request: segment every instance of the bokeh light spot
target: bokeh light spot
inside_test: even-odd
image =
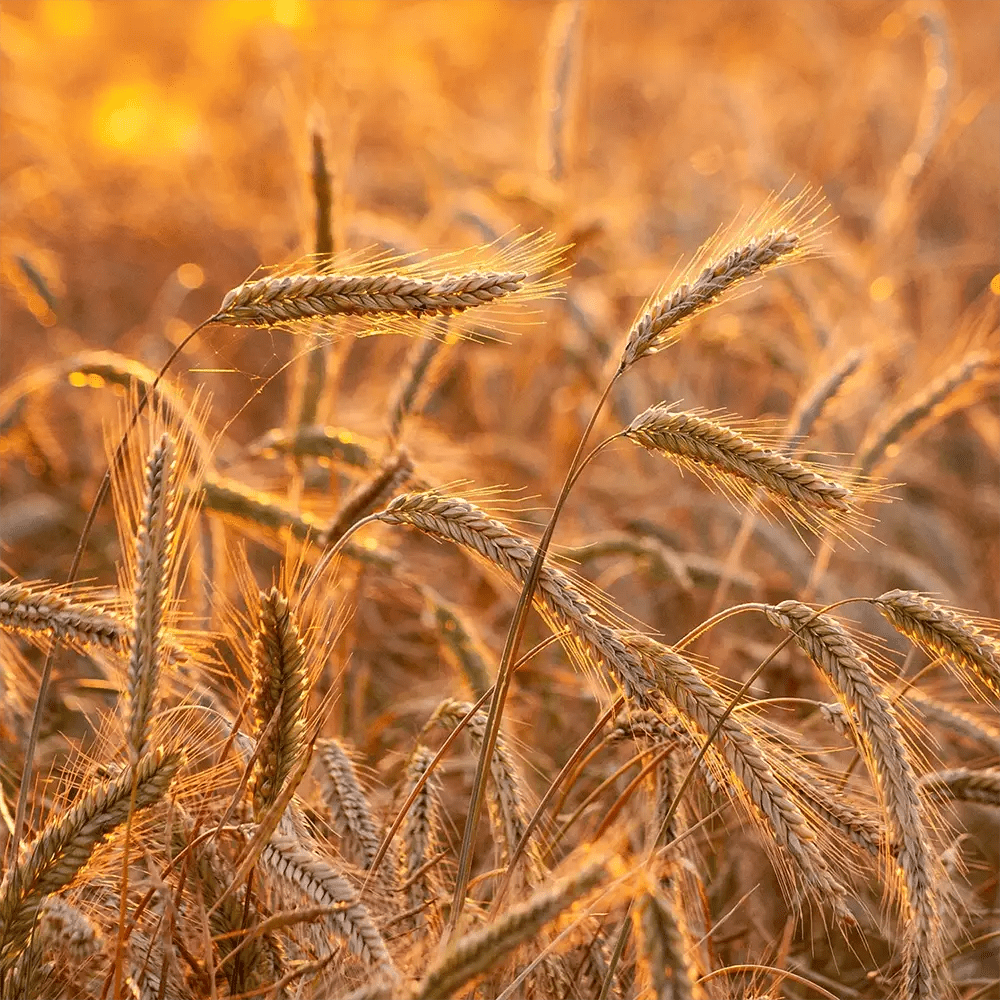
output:
[[[178,282],[185,288],[191,290],[200,288],[204,282],[204,274],[203,269],[198,265],[190,262],[181,265],[177,270],[176,274]]]
[[[872,301],[877,302],[883,302],[889,299],[895,290],[894,280],[891,277],[883,275],[872,281],[869,290]]]
[[[1000,272],[992,277],[989,286],[991,292],[995,295],[1000,296]]]
[[[74,371],[69,374],[68,379],[71,386],[78,387],[85,387],[87,384],[87,376],[84,372]]]

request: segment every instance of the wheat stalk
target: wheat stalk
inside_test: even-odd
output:
[[[939,875],[927,835],[924,814],[905,742],[894,713],[874,681],[868,657],[838,622],[794,600],[766,608],[766,614],[771,623],[792,633],[796,641],[827,678],[847,710],[856,718],[860,737],[870,759],[873,779],[878,789],[894,846],[894,865],[902,882],[906,937],[907,989],[914,998],[931,998],[939,977],[940,943],[939,908],[937,886]]]
[[[528,817],[524,804],[526,793],[522,776],[505,738],[501,734],[498,738],[490,762],[491,786],[494,793],[488,804],[493,832],[499,848],[499,863],[504,866],[509,862],[510,853],[519,843],[528,825]],[[452,729],[474,708],[471,704],[448,698],[439,704],[429,721]],[[486,713],[482,708],[472,715],[466,727],[477,752],[481,749],[485,735]],[[528,867],[533,880],[543,877],[545,868],[536,843],[530,840],[527,849]]]
[[[940,605],[914,592],[893,589],[875,599],[874,604],[892,626],[933,656],[940,656],[957,668],[961,677],[976,676],[996,694],[1000,696],[1000,643],[954,609]]]
[[[48,897],[70,884],[89,859],[98,844],[128,818],[134,783],[134,811],[154,805],[163,796],[182,761],[182,754],[158,748],[144,755],[134,766],[123,770],[109,782],[93,785],[66,811],[50,819],[20,860],[9,869],[0,885],[0,973],[7,971],[25,945],[38,912]]]

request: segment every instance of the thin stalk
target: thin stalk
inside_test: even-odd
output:
[[[483,802],[485,788],[511,678],[514,659],[526,626],[527,616],[558,519],[580,468],[585,447],[602,409],[624,368],[619,366],[600,397],[580,440],[568,470],[560,493],[538,545],[515,609],[500,662],[483,741],[477,764],[469,810],[464,829],[449,920],[444,935],[446,940],[456,930],[463,908],[471,869],[473,844]]]
[[[620,711],[625,701],[624,697],[619,697],[598,719],[552,782],[540,800],[519,842],[512,851],[505,876],[497,890],[491,905],[491,912],[495,913],[501,904],[512,880],[515,867],[525,849],[528,842],[541,820],[544,810],[568,775],[573,771],[593,741],[609,721]]]
[[[369,868],[360,893],[363,893],[371,878],[377,871],[393,838],[403,823],[409,810],[441,759],[457,739],[460,733],[495,691],[495,685],[485,691],[449,734],[420,777],[399,810],[392,824],[386,832]],[[563,630],[544,639],[517,661],[511,672],[516,672],[546,647],[568,634],[568,630]]]
[[[203,329],[215,321],[219,314],[214,314],[191,330],[175,348],[161,367],[151,385],[144,389],[106,471],[87,515],[65,582],[70,585],[76,581],[83,555],[99,510],[107,496],[110,489],[112,475],[122,459],[131,433],[166,372],[192,339]],[[38,690],[28,739],[25,749],[24,762],[15,814],[14,827],[8,846],[8,854],[11,865],[17,859],[23,829],[28,791],[32,778],[34,754],[39,736],[42,713],[51,676],[55,653],[59,645],[59,636],[53,635],[47,651],[38,683]]]

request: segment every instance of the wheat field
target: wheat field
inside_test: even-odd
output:
[[[303,0],[3,0],[0,20],[0,1000],[214,1000],[218,998],[704,1000],[1000,998],[1000,82],[996,70],[1000,2],[949,0],[307,2]]]

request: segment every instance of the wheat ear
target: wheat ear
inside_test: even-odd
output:
[[[275,587],[267,593],[260,591],[257,627],[253,645],[251,703],[255,721],[255,739],[264,741],[254,763],[250,781],[255,816],[259,821],[274,803],[305,748],[305,712],[309,695],[309,677],[306,665],[306,652],[293,611],[286,597]],[[268,725],[276,712],[278,722],[269,730]]]
[[[72,600],[69,591],[47,587],[43,584],[9,581],[0,583],[0,628],[11,632],[27,634],[46,633],[78,649],[90,646],[97,646],[117,651],[123,649],[127,641],[128,628],[120,618],[89,602]]]
[[[767,607],[766,614],[771,623],[789,632],[826,677],[852,718],[856,716],[860,738],[869,758],[873,779],[879,792],[895,851],[893,866],[902,881],[906,944],[906,970],[908,995],[917,998],[931,998],[939,976],[940,942],[938,890],[938,871],[927,836],[925,818],[905,742],[892,709],[874,682],[868,656],[836,620],[796,601],[787,601]]]
[[[163,619],[169,597],[175,549],[174,445],[168,434],[164,434],[149,456],[146,468],[146,492],[136,540],[136,575],[133,606],[134,610],[127,670],[127,687],[129,711],[127,732],[128,744],[134,760],[143,755],[148,748],[151,721],[157,696],[164,641]]]
[[[363,274],[290,273],[246,282],[227,293],[215,318],[216,322],[232,326],[266,327],[337,316],[356,316],[375,317],[387,315],[448,316],[491,303],[523,289],[530,275],[524,271],[472,271],[427,279],[397,273]]]
[[[1000,768],[980,769],[958,768],[928,774],[922,777],[919,782],[921,790],[926,793],[960,802],[970,802],[1000,808]]]
[[[434,872],[426,868],[438,847],[438,810],[439,782],[436,774],[432,774],[422,787],[406,816],[402,831],[404,873],[406,881],[407,904],[415,914],[411,926],[418,926],[429,921],[424,909],[438,894]],[[408,761],[400,798],[406,800],[415,785],[424,775],[434,756],[433,752],[422,744],[416,744]]]
[[[267,872],[283,881],[286,885],[322,906],[339,907],[324,920],[332,933],[347,942],[348,948],[368,965],[396,979],[398,975],[382,937],[367,910],[358,900],[356,892],[347,881],[319,852],[314,845],[297,837],[275,834],[264,847],[259,858]],[[348,904],[343,909],[337,904]]]
[[[67,811],[51,819],[21,858],[6,874],[0,886],[0,973],[7,971],[25,945],[38,912],[48,897],[70,884],[89,859],[99,843],[128,817],[135,778],[135,811],[150,807],[163,796],[182,761],[182,754],[158,748],[141,757],[133,768],[125,768],[111,781],[91,786]]]
[[[632,911],[637,940],[637,968],[643,981],[648,984],[650,991],[642,994],[660,1000],[701,1000],[705,993],[695,985],[693,975],[686,958],[684,937],[679,909],[671,898],[672,890],[652,889],[645,891]]]
[[[607,861],[591,861],[579,871],[556,881],[548,887],[534,894],[524,903],[509,910],[492,923],[461,938],[449,947],[444,956],[427,970],[411,1000],[442,1000],[453,995],[469,981],[494,966],[513,949],[534,935],[607,877]]]
[[[420,592],[427,603],[436,623],[442,651],[457,667],[476,697],[483,694],[491,684],[491,671],[487,662],[492,658],[470,622],[466,621],[457,609],[449,604],[430,588],[424,585],[419,585]]]
[[[297,539],[315,542],[325,529],[323,521],[314,515],[292,509],[277,496],[254,489],[236,481],[212,478],[203,481],[199,500],[203,510],[216,514],[233,522],[249,532],[261,535],[269,540],[273,537],[289,535]],[[396,566],[396,556],[378,547],[352,545],[349,541],[341,550],[342,554],[356,561],[390,573]]]
[[[269,458],[279,455],[289,455],[296,458],[314,457],[353,468],[371,469],[376,463],[377,444],[346,429],[330,426],[303,426],[290,431],[280,428],[273,428],[246,447],[249,454]]]
[[[776,209],[771,204],[749,221],[730,249],[720,250],[718,237],[711,240],[699,253],[678,284],[653,298],[631,326],[618,371],[622,373],[644,357],[662,350],[675,341],[678,326],[717,303],[725,293],[743,282],[809,251],[816,231],[816,219],[821,213],[816,196],[804,195],[790,200]]]
[[[726,716],[727,705],[715,689],[707,683],[695,667],[671,648],[643,635],[630,634],[626,640],[650,671],[654,671],[666,696],[675,708],[704,734],[711,734],[721,723],[719,752],[740,784],[766,820],[776,840],[795,862],[806,883],[832,904],[839,917],[849,919],[843,904],[845,889],[833,876],[815,842],[815,835],[805,816],[772,771],[765,752],[751,732],[732,714]]]
[[[849,488],[822,475],[815,469],[747,437],[730,427],[697,412],[674,411],[668,404],[658,403],[637,416],[622,433],[624,437],[655,453],[663,455],[684,469],[692,471],[709,484],[717,483],[737,498],[753,501],[754,487],[760,487],[775,504],[810,527],[822,526],[855,514],[859,498]]]
[[[317,745],[317,757],[320,767],[319,774],[320,782],[333,825],[347,848],[347,856],[364,870],[370,869],[378,853],[381,838],[370,808],[357,776],[352,758],[337,739],[321,740]],[[384,879],[391,874],[391,866],[385,865],[379,867],[379,877]]]
[[[477,553],[509,574],[517,584],[524,584],[536,549],[527,541],[468,501],[432,493],[404,494],[396,499],[377,517],[386,523],[407,524],[430,535],[451,540]],[[564,573],[549,566],[542,566],[534,600],[563,627],[568,627],[606,666],[630,698],[643,707],[652,707],[654,684],[652,678],[614,630],[598,620],[594,611]]]
[[[330,525],[318,539],[318,544],[325,546],[337,541],[353,524],[390,499],[413,475],[413,464],[405,448],[400,447],[397,451],[385,459],[376,473],[368,480],[359,484],[347,497]]]
[[[994,694],[1000,695],[1000,643],[955,610],[938,604],[914,592],[894,590],[883,594],[874,601],[875,605],[892,626],[933,656],[941,656],[957,668],[961,677],[976,676],[991,689]]]
[[[996,366],[996,355],[986,350],[972,350],[911,397],[892,410],[872,429],[858,454],[857,463],[861,475],[869,476],[887,459],[893,457],[904,440],[915,436],[934,422],[942,419],[962,402],[961,390],[971,385],[986,370]]]

